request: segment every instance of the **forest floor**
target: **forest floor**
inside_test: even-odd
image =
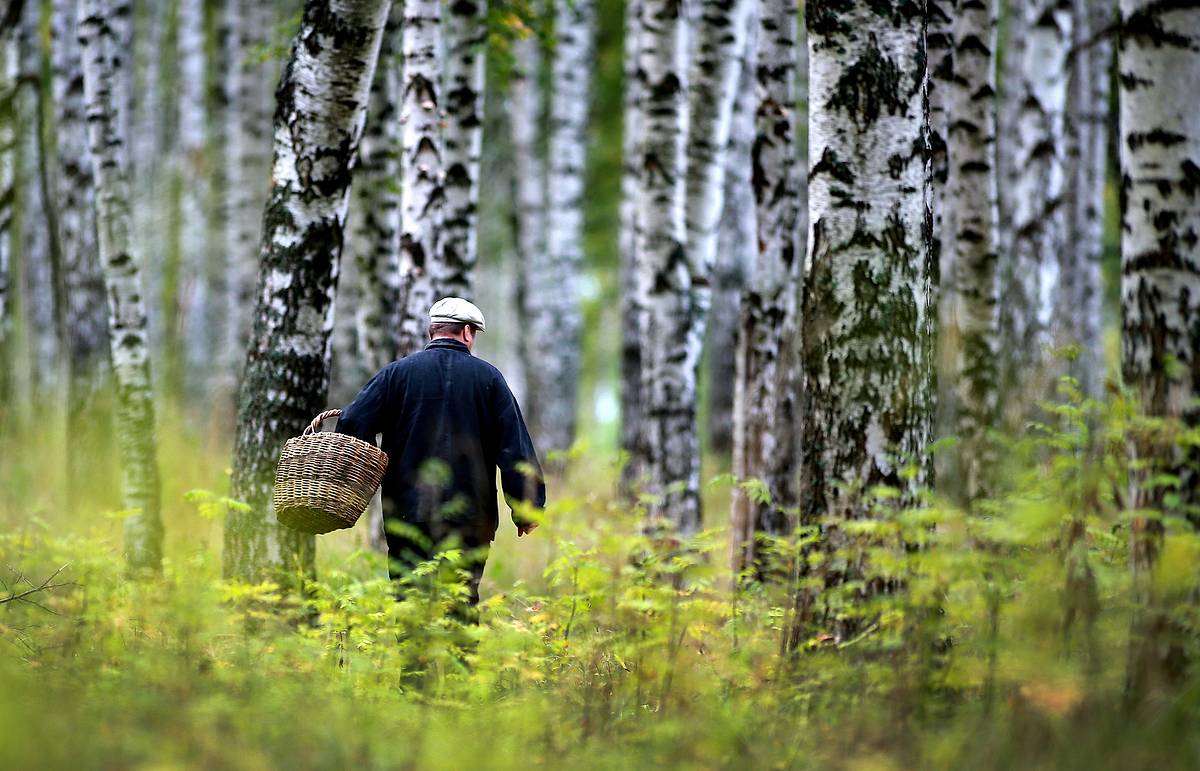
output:
[[[579,768],[1194,768],[1200,761],[1200,680],[1192,679],[1133,712],[1122,701],[1131,608],[1126,518],[1111,490],[1123,468],[1105,442],[1125,429],[1112,410],[1077,404],[1060,412],[1061,426],[1008,448],[1003,490],[967,513],[930,494],[917,509],[900,509],[891,490],[872,491],[878,517],[849,530],[866,567],[857,581],[811,593],[821,612],[801,630],[799,652],[781,655],[781,642],[793,623],[790,579],[732,587],[720,523],[683,546],[653,542],[641,533],[638,512],[611,499],[612,463],[580,456],[566,480],[556,480],[545,526],[519,542],[505,521],[484,582],[481,624],[464,627],[447,611],[458,584],[453,551],[429,566],[429,579],[396,602],[381,557],[363,548],[362,528],[320,539],[317,580],[295,595],[271,583],[251,585],[221,580],[220,545],[228,447],[218,431],[190,429],[168,412],[161,433],[167,555],[162,578],[131,580],[122,571],[120,525],[109,467],[69,486],[61,462],[64,432],[47,426],[10,429],[0,476],[0,600],[52,579],[50,587],[0,605],[0,768],[230,767]],[[1166,574],[1196,576],[1200,558],[1197,542],[1179,537],[1164,556]],[[1092,575],[1094,602],[1068,626],[1069,576]],[[780,575],[787,575],[809,534],[772,544]],[[721,512],[731,482],[719,478],[707,487],[712,512]],[[1087,537],[1064,549],[1064,525],[1080,516]],[[65,490],[87,491],[68,509]],[[879,578],[895,590],[871,593]]]

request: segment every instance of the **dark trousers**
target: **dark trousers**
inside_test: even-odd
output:
[[[410,522],[394,518],[385,518],[385,529],[389,555],[389,575],[394,580],[404,577],[420,564],[434,559],[440,552],[450,549],[463,549],[463,558],[457,566],[468,573],[469,605],[473,608],[479,601],[479,587],[494,534],[475,521],[438,521]]]

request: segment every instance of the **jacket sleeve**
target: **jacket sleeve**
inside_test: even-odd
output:
[[[514,510],[514,520],[521,524],[525,523],[517,513],[514,504],[518,502],[526,502],[540,509],[545,507],[546,493],[543,474],[535,449],[518,404],[507,384],[498,374],[493,387],[492,411],[499,451],[497,457],[505,499]]]
[[[391,376],[390,365],[377,373],[361,390],[351,404],[344,408],[336,426],[337,432],[352,436],[374,445],[376,434],[382,432],[390,417],[392,406],[389,396],[389,387]]]

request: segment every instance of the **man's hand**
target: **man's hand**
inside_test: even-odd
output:
[[[529,534],[540,525],[536,522],[529,522],[524,524],[517,524],[516,526],[519,537]]]

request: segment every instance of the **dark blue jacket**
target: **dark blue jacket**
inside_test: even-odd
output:
[[[493,535],[498,523],[495,471],[499,466],[506,501],[526,501],[540,508],[545,505],[545,488],[537,456],[517,403],[501,373],[490,364],[472,355],[464,343],[441,337],[428,343],[425,350],[388,364],[367,383],[339,419],[336,430],[374,444],[375,435],[382,432],[382,448],[390,458],[382,486],[385,514],[415,523],[438,519],[479,527]],[[514,512],[518,524],[524,523]]]

